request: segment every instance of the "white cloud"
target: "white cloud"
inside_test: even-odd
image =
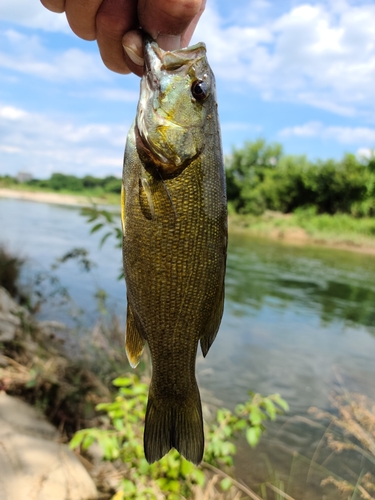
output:
[[[278,135],[281,137],[289,137],[293,136],[298,137],[318,137],[324,139],[332,139],[342,144],[351,145],[351,144],[358,145],[365,149],[368,148],[373,148],[375,145],[375,128],[359,127],[329,126],[325,126],[320,122],[309,122],[299,126],[288,127],[281,130]]]
[[[362,113],[373,119],[375,108],[375,5],[371,3],[356,5],[345,2],[323,1],[319,3],[306,2],[296,6],[277,18],[265,20],[262,24],[229,26],[212,7],[208,6],[200,24],[198,24],[196,38],[206,41],[210,61],[217,75],[230,82],[243,82],[244,91],[249,83],[259,89],[264,99],[284,100],[306,104],[340,114],[349,116]]]
[[[194,36],[194,40],[204,40],[208,47],[209,58],[217,76],[233,86],[233,91],[245,92],[249,85],[258,89],[263,99],[285,101],[307,105],[344,116],[364,116],[374,122],[375,104],[375,5],[369,1],[365,3],[331,0],[292,2],[293,7],[280,14],[271,14],[282,10],[279,5],[276,9],[270,1],[258,0],[240,2],[234,10],[236,15],[225,19],[220,16],[213,0],[207,7]],[[111,74],[104,67],[98,55],[76,49],[70,49],[59,53],[45,48],[38,37],[8,31],[0,35],[0,66],[19,72],[29,74],[53,81],[109,80]],[[8,0],[2,8],[0,18],[17,24],[45,30],[71,32],[63,15],[52,14],[36,0]],[[133,99],[132,95],[113,89],[102,95],[102,99],[128,101]]]
[[[10,106],[5,106],[0,108],[0,118],[2,118],[10,120],[19,120],[27,116],[27,114],[24,110]]]
[[[305,124],[298,126],[288,127],[281,130],[278,135],[282,137],[288,137],[292,136],[303,137],[313,137],[321,135],[322,130],[323,126],[320,122],[309,122]]]
[[[75,81],[84,81],[109,80],[109,73],[105,68],[98,56],[73,48],[61,52],[53,51],[44,47],[39,36],[35,35],[26,35],[14,30],[8,30],[0,34],[0,67],[18,72],[35,76],[47,80],[56,82]]]
[[[38,177],[45,177],[57,171],[79,175],[91,174],[96,175],[105,175],[109,173],[120,176],[122,169],[122,160],[127,132],[130,124],[121,125],[104,123],[80,125],[72,121],[62,120],[57,117],[53,120],[42,114],[32,113],[20,108],[0,105],[0,164],[6,166],[8,172],[14,174],[21,170],[26,170]]]
[[[71,33],[71,31],[66,19],[65,14],[59,14],[53,13],[44,8],[39,0],[2,0],[0,12],[0,20],[10,22],[32,28],[41,29],[47,31],[51,31]]]
[[[0,145],[0,152],[10,153],[10,154],[14,153],[18,153],[21,152],[21,148],[17,147],[8,146],[4,145]]]
[[[365,159],[367,160],[375,157],[375,148],[359,148],[356,153],[357,157],[361,159]]]
[[[345,127],[331,126],[326,128],[326,134],[328,138],[332,137],[339,142],[345,144],[361,144],[368,146],[375,145],[375,129],[368,128],[364,127]]]
[[[313,90],[309,92],[296,92],[296,101],[324,110],[343,116],[352,117],[356,115],[356,106],[348,103],[343,104],[335,102],[330,94],[330,90],[325,92],[321,91],[319,94]]]
[[[243,78],[247,79],[248,69],[248,65],[254,51],[258,50],[262,43],[268,43],[272,41],[272,35],[267,26],[255,27],[232,26],[222,27],[224,20],[220,18],[219,14],[208,4],[200,22],[197,27],[194,37],[194,41],[204,40],[208,49],[208,56],[217,76],[237,80]]]

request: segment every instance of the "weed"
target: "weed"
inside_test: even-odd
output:
[[[343,497],[351,499],[362,498],[367,500],[374,499],[375,493],[375,401],[361,394],[350,393],[332,395],[331,401],[333,406],[336,410],[335,414],[322,411],[316,408],[310,410],[317,418],[326,419],[330,422],[329,430],[325,434],[328,446],[337,454],[342,454],[347,451],[354,452],[359,456],[362,469],[355,482],[330,475],[322,481],[322,485],[333,485],[342,493]]]
[[[112,382],[119,390],[112,402],[99,404],[96,410],[104,412],[101,427],[83,429],[77,432],[69,444],[73,449],[81,446],[85,451],[96,441],[102,449],[104,460],[117,462],[122,471],[123,476],[114,499],[130,498],[136,500],[165,498],[171,500],[196,497],[198,489],[202,492],[205,487],[215,490],[216,494],[228,491],[233,487],[231,494],[236,495],[242,486],[232,478],[230,474],[236,449],[233,439],[243,431],[250,446],[255,447],[265,429],[263,422],[276,419],[277,413],[288,408],[286,402],[277,394],[266,397],[250,392],[250,400],[237,406],[233,412],[227,409],[219,409],[213,422],[206,425],[206,448],[202,467],[196,467],[173,450],[159,461],[151,465],[145,460],[143,452],[143,430],[147,399],[148,383],[134,375],[127,375],[116,379]],[[221,476],[221,480],[217,479],[214,488],[203,471],[204,467],[215,475],[211,477]]]

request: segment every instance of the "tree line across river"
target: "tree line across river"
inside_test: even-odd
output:
[[[82,178],[77,177],[73,175],[69,175],[60,173],[53,173],[49,179],[41,180],[34,179],[28,182],[29,185],[32,185],[51,189],[55,191],[62,191],[64,190],[76,192],[82,192],[86,190],[102,190],[108,193],[121,193],[121,179],[111,175],[103,178],[96,177],[89,175],[87,175]]]
[[[345,154],[341,160],[332,159],[311,161],[304,156],[284,155],[282,146],[278,143],[268,144],[262,139],[246,142],[242,148],[235,149],[226,159],[225,166],[229,211],[238,213],[260,215],[267,210],[273,210],[288,214],[297,210],[307,210],[314,214],[326,213],[330,214],[345,213],[358,217],[375,215],[375,153],[366,158],[359,158],[352,154]],[[121,193],[121,180],[113,175],[100,178],[88,175],[81,178],[61,173],[53,173],[49,179],[32,179],[22,183],[25,187],[46,189],[58,192],[91,193],[97,195],[101,193]],[[2,176],[0,182],[4,186],[18,182],[9,176]]]

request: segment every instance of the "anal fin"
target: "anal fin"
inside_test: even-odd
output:
[[[134,369],[138,364],[144,348],[145,341],[136,325],[135,318],[131,307],[128,302],[127,311],[126,334],[126,339],[125,344],[127,356],[130,364]]]

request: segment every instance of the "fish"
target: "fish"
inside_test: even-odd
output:
[[[204,451],[204,434],[201,401],[195,374],[196,356],[199,342],[205,358],[218,332],[224,308],[224,283],[227,248],[227,207],[224,169],[214,76],[207,60],[206,48],[203,43],[172,51],[163,51],[153,39],[146,39],[144,44],[145,62],[136,117],[127,137],[124,159],[121,202],[123,241],[123,265],[127,292],[126,351],[131,367],[137,367],[146,342],[151,354],[152,372],[145,418],[144,441],[145,456],[149,464],[157,461],[173,448],[194,464],[200,464]]]

